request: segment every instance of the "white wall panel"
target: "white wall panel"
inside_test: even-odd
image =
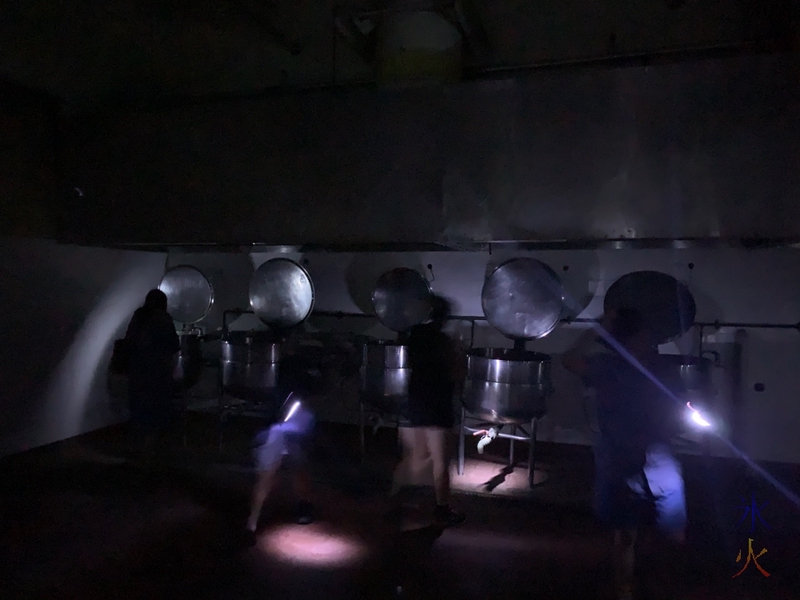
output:
[[[158,285],[164,269],[166,254],[121,251],[67,246],[39,240],[5,240],[0,241],[0,305],[3,309],[0,319],[0,418],[0,456],[65,439],[95,429],[123,421],[127,416],[124,402],[113,402],[108,398],[106,372],[114,340],[122,335],[135,309],[141,305],[148,290]]]

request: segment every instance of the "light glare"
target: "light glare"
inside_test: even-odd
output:
[[[295,401],[293,405],[291,407],[284,420],[284,422],[287,422],[293,415],[296,412],[300,405],[300,401]]]
[[[692,415],[692,420],[699,425],[703,427],[710,427],[711,424],[702,417],[698,412],[694,412]]]
[[[691,418],[694,423],[702,427],[710,427],[711,423],[706,420],[700,413],[697,409],[693,408],[689,402],[687,402],[687,406],[691,412]]]
[[[363,560],[368,552],[364,543],[355,538],[332,532],[322,522],[309,525],[285,525],[264,533],[259,540],[259,548],[279,560],[291,563],[320,567],[343,567],[350,566]]]

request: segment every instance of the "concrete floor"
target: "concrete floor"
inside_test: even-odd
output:
[[[370,439],[367,463],[358,464],[357,431],[347,427],[323,427],[314,464],[318,522],[308,527],[292,525],[288,495],[278,496],[264,513],[263,528],[254,546],[241,533],[252,475],[247,468],[247,444],[255,425],[244,421],[230,425],[221,454],[216,447],[216,434],[208,421],[191,422],[188,447],[176,453],[163,471],[143,477],[124,458],[122,430],[109,430],[0,461],[2,500],[2,543],[0,547],[0,598],[115,598],[195,598],[222,599],[389,598],[397,582],[403,583],[407,598],[456,598],[467,600],[534,598],[610,598],[609,535],[594,525],[587,504],[591,487],[591,457],[585,448],[540,445],[541,473],[548,479],[531,492],[524,489],[524,468],[508,474],[497,487],[485,485],[504,469],[505,450],[499,444],[482,457],[471,456],[466,475],[453,486],[463,491],[453,502],[470,518],[464,526],[442,533],[427,527],[396,537],[382,517],[387,508],[385,492],[393,459],[393,431],[382,431]],[[800,542],[797,508],[759,478],[745,478],[725,464],[686,459],[686,475],[692,527],[684,557],[691,566],[687,584],[690,598],[800,598],[797,589]],[[739,578],[732,577],[742,566],[734,561],[739,548],[747,554],[747,538],[754,538],[753,550],[769,549],[758,561],[771,575],[765,578],[752,564]],[[748,502],[754,493],[768,527],[748,532],[749,520],[737,528],[742,501]],[[797,483],[795,473],[773,468],[786,484]]]

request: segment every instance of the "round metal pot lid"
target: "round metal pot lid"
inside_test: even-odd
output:
[[[260,320],[269,326],[278,329],[285,329],[293,327],[305,321],[313,310],[315,296],[312,282],[308,273],[304,268],[292,260],[283,258],[276,258],[263,263],[255,272],[250,282],[249,295],[251,307]]]
[[[686,333],[693,326],[696,315],[696,304],[692,294],[686,286],[670,275],[655,271],[639,271],[627,274],[619,278],[607,291],[604,300],[604,311],[609,312],[623,308],[633,309],[639,312],[659,343],[665,343]]]
[[[213,287],[201,271],[191,266],[181,265],[168,270],[162,279],[158,287],[167,297],[168,303],[168,311],[174,320],[180,323],[187,324],[197,323],[207,315],[211,308],[214,298]]]
[[[481,300],[484,314],[488,322],[505,336],[515,340],[539,339],[550,333],[559,323],[564,301],[564,290],[559,278],[550,267],[533,258],[516,258],[503,263],[492,272],[484,283]]]
[[[430,317],[432,293],[427,280],[417,271],[409,268],[401,267],[386,272],[379,278],[371,298],[373,307],[380,322],[389,329],[396,332],[403,332],[414,326],[424,322]]]

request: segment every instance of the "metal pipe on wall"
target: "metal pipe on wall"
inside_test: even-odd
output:
[[[725,45],[691,47],[638,53],[588,57],[558,61],[545,61],[515,65],[484,66],[471,69],[465,77],[466,81],[489,80],[545,70],[570,69],[580,69],[590,67],[614,68],[638,65],[647,66],[655,62],[694,61],[727,58],[748,55],[767,55],[776,53],[752,44],[731,44]],[[171,109],[214,103],[252,100],[271,95],[292,95],[326,91],[370,88],[378,82],[374,79],[357,79],[341,82],[332,73],[326,82],[292,87],[283,85],[246,92],[224,93],[174,97],[160,97],[145,103],[138,101],[127,104],[120,101],[112,107],[117,110],[135,109],[140,110]],[[331,24],[333,45],[337,45],[335,23]],[[338,56],[331,61],[331,69],[335,69]]]
[[[703,328],[710,327],[715,329],[719,329],[724,327],[728,327],[740,329],[795,329],[800,331],[800,322],[795,324],[781,324],[759,323],[748,323],[726,322],[716,321],[714,322],[698,322],[694,323],[694,326]]]
[[[699,327],[701,336],[704,328],[713,328],[717,330],[724,328],[749,329],[767,329],[800,330],[800,322],[794,324],[780,323],[734,322],[713,321],[715,322],[695,322],[692,327]],[[315,311],[311,313],[310,318],[316,317],[341,319],[345,318],[378,319],[374,314],[338,311]],[[486,316],[449,316],[445,320],[471,322],[471,346],[474,339],[474,326],[477,321],[487,322]],[[227,326],[227,315],[233,315],[240,316],[244,314],[254,314],[252,310],[231,309],[223,311],[223,331]],[[592,318],[566,318],[559,321],[564,324],[583,323],[598,323],[600,319]]]
[[[800,331],[800,322],[795,324],[756,323],[749,323],[729,322],[716,321],[712,322],[697,322],[693,323],[693,327],[697,327],[701,328],[701,337],[703,328],[713,328],[717,330],[726,327],[741,329],[792,329]],[[584,318],[567,318],[560,321],[565,324],[576,323],[597,323],[600,319]]]
[[[725,248],[760,249],[789,247],[800,243],[800,237],[748,238],[732,238],[706,237],[702,238],[596,238],[561,240],[495,240],[491,242],[461,241],[457,243],[431,242],[408,243],[400,242],[393,243],[383,242],[352,244],[323,244],[313,243],[296,246],[298,253],[315,253],[326,252],[335,253],[420,252],[487,252],[490,256],[494,249],[510,251],[576,250],[599,250],[686,249],[695,248],[710,249]],[[185,252],[238,252],[243,250],[267,252],[280,245],[259,242],[235,243],[197,242],[185,243],[175,242],[131,242],[102,245],[108,248],[160,252],[179,250]]]
[[[507,65],[491,67],[486,67],[476,70],[476,76],[486,78],[494,76],[499,77],[507,77],[529,72],[552,69],[581,68],[594,66],[611,67],[619,67],[639,65],[645,66],[658,61],[698,60],[731,57],[746,53],[759,53],[764,51],[758,48],[749,46],[745,44],[723,44],[717,45],[664,49],[646,52],[632,53],[624,53],[586,57],[556,61],[545,61],[516,65]]]
[[[377,319],[377,316],[371,314],[339,311],[314,311],[310,316],[337,318],[366,318]],[[453,315],[446,317],[446,320],[455,321],[464,321],[468,322],[473,321],[486,321],[486,318],[482,316],[454,316]]]

